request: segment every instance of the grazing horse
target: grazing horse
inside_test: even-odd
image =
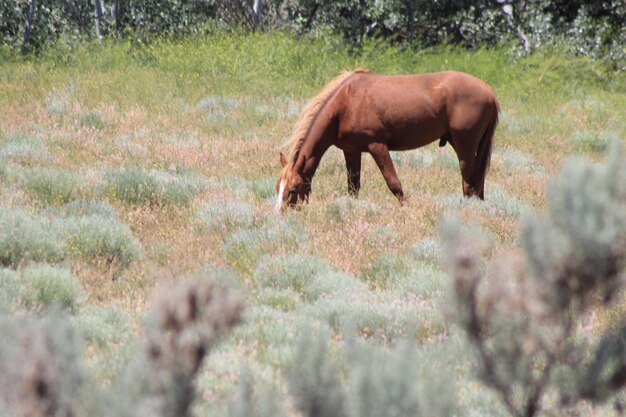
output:
[[[348,174],[348,190],[353,195],[357,195],[360,187],[361,153],[366,152],[372,155],[390,190],[403,206],[406,200],[389,152],[416,149],[439,139],[440,147],[450,142],[459,160],[464,196],[484,198],[484,181],[490,163],[493,135],[498,122],[499,106],[492,89],[483,81],[465,73],[450,71],[416,75],[384,76],[359,69],[353,72],[344,72],[329,83],[305,108],[296,124],[292,137],[286,144],[292,146],[289,162],[281,152],[280,161],[283,167],[276,185],[278,196],[275,208],[278,213],[287,205],[292,206],[307,200],[311,190],[311,182],[322,157],[330,146],[334,145],[343,150]]]

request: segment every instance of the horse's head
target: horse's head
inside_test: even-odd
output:
[[[280,152],[280,162],[283,167],[276,185],[277,194],[278,194],[275,208],[276,212],[281,212],[286,206],[290,207],[294,207],[301,202],[307,201],[311,190],[310,181],[305,181],[302,172],[303,163],[299,164],[300,167],[295,166],[293,162],[288,163],[284,155]]]

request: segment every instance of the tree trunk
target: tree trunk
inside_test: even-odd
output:
[[[115,0],[112,6],[111,7],[111,15],[114,22],[115,31],[118,33],[122,33],[122,21],[123,17],[122,2],[121,0]]]
[[[96,16],[96,32],[98,39],[102,39],[103,37],[103,12],[101,0],[94,0]]]
[[[30,50],[31,39],[32,27],[34,16],[36,4],[35,0],[29,0],[29,9],[26,23],[24,29],[24,39],[22,47],[22,53],[25,54]]]
[[[262,4],[262,0],[254,0],[253,11],[253,23],[255,28],[258,28],[260,24],[260,20]]]
[[[407,30],[408,42],[411,43],[415,40],[415,11],[411,0],[406,3],[406,12],[407,26]]]

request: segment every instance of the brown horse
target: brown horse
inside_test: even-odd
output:
[[[360,187],[361,153],[370,153],[381,171],[389,189],[404,206],[406,200],[389,152],[419,148],[440,139],[440,146],[450,143],[458,156],[462,178],[463,194],[468,197],[475,195],[484,200],[484,181],[490,163],[493,135],[498,122],[498,103],[492,90],[485,82],[465,73],[449,71],[426,74],[398,76],[382,76],[360,69],[353,72],[344,72],[328,84],[305,108],[296,124],[293,136],[287,143],[293,145],[289,162],[281,152],[280,159],[283,169],[278,180],[276,210],[280,211],[286,202],[290,207],[309,198],[311,182],[322,157],[330,146],[334,145],[343,150],[348,173],[348,189],[351,194],[357,195]]]

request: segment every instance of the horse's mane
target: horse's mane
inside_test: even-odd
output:
[[[355,73],[369,72],[365,69],[359,68],[354,71],[343,71],[326,85],[319,94],[316,95],[306,106],[301,113],[295,125],[293,133],[290,139],[285,142],[281,147],[284,148],[291,146],[290,161],[292,161],[296,158],[313,123],[321,110],[341,84],[349,77]]]

